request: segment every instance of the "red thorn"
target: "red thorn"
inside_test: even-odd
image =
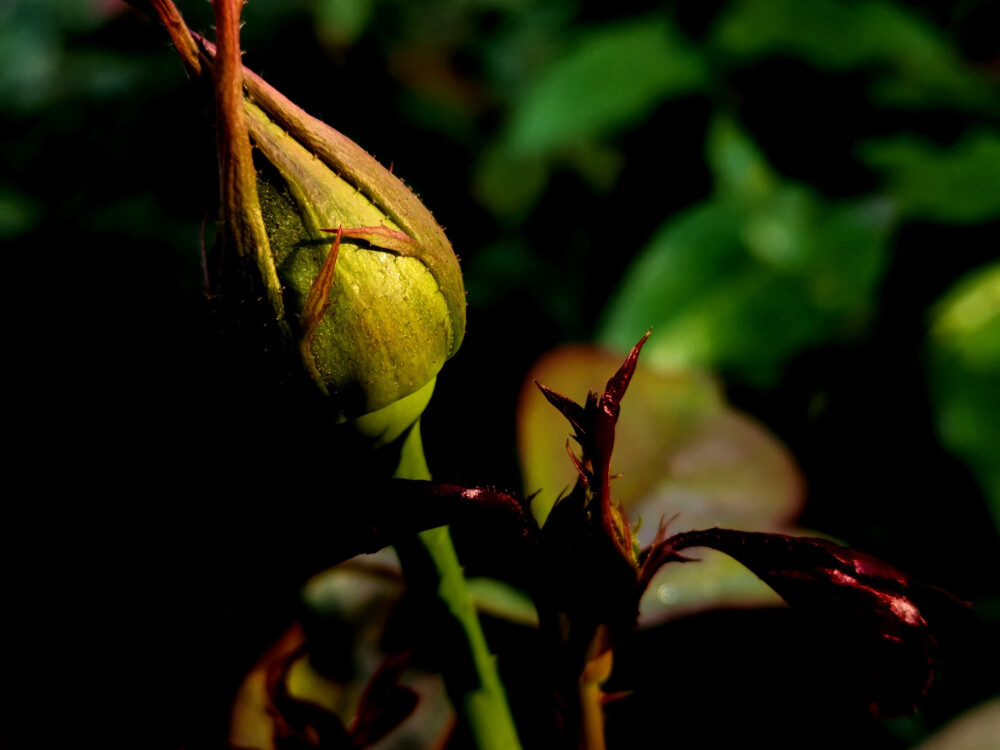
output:
[[[545,397],[570,423],[578,435],[585,435],[587,431],[584,426],[585,420],[585,413],[583,408],[571,399],[542,384],[536,380],[535,384]]]

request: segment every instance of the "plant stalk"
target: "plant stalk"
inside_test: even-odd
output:
[[[436,581],[426,583],[434,586],[435,592],[450,616],[465,635],[475,680],[461,674],[444,674],[450,696],[480,750],[519,750],[520,744],[504,689],[497,671],[494,657],[490,652],[447,526],[419,533],[419,544],[397,546],[405,571],[429,569],[427,562],[431,563]],[[410,429],[403,444],[400,462],[394,476],[398,478],[426,480],[432,479],[423,453],[419,419]]]
[[[582,679],[578,686],[578,697],[580,716],[579,732],[579,750],[605,750],[604,712],[601,697],[601,688],[597,682]]]

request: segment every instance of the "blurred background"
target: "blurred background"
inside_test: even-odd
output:
[[[523,491],[514,416],[523,379],[540,355],[566,343],[594,343],[621,355],[652,325],[644,364],[716,375],[731,405],[755,418],[787,446],[808,486],[801,526],[823,530],[977,606],[941,617],[942,666],[926,710],[904,721],[850,724],[852,735],[884,747],[911,747],[1000,690],[1000,33],[1000,4],[992,0],[897,2],[889,0],[714,0],[710,2],[525,0],[251,0],[244,10],[245,62],[300,105],[361,144],[415,189],[446,230],[463,263],[469,306],[467,339],[442,374],[423,428],[431,468],[440,479]],[[298,462],[291,447],[267,447],[259,484],[232,482],[258,411],[276,408],[260,376],[219,353],[217,322],[205,298],[201,248],[212,240],[218,193],[213,135],[202,92],[190,84],[159,26],[117,0],[0,0],[0,234],[7,257],[11,451],[5,558],[13,605],[6,628],[9,706],[33,703],[41,691],[46,710],[94,715],[55,687],[71,671],[74,692],[99,679],[104,706],[99,724],[106,741],[141,736],[148,747],[205,747],[237,677],[286,623],[296,595],[285,586],[295,538],[267,534],[300,487],[336,486],[344,466]],[[837,717],[813,705],[764,652],[784,642],[775,625],[715,620],[705,627],[679,624],[685,658],[657,663],[657,674],[737,667],[727,682],[697,676],[693,696],[651,691],[614,725],[632,727],[629,739],[696,738],[737,703],[748,734],[828,737]],[[34,746],[40,727],[12,711],[0,747]],[[191,28],[211,34],[211,7],[202,2],[180,4]],[[467,545],[472,572],[503,573]],[[25,634],[42,637],[38,648],[15,648]],[[37,657],[55,657],[40,678]]]

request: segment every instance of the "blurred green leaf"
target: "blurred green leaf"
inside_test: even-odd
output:
[[[698,561],[692,564],[680,566],[674,565],[664,566],[652,579],[640,603],[640,626],[649,627],[674,618],[711,607],[752,607],[785,606],[783,600],[750,570],[726,555],[710,549],[699,549],[697,553]]]
[[[1000,135],[993,131],[982,131],[969,134],[947,149],[937,148],[922,140],[907,136],[868,142],[861,147],[861,158],[871,166],[884,172],[887,192],[898,202],[901,212],[912,218],[954,223],[973,223],[987,220],[1000,214]]]
[[[485,577],[467,578],[469,590],[476,608],[482,613],[520,625],[537,628],[539,624],[538,612],[532,599],[527,593],[500,580]]]
[[[1000,735],[1000,697],[995,697],[961,714],[918,746],[915,750],[989,750],[997,747],[997,739]]]
[[[511,293],[523,293],[538,297],[540,302],[544,302],[557,271],[538,254],[521,242],[515,241],[500,241],[484,246],[464,263],[463,274],[470,304],[481,306],[495,304]]]
[[[11,14],[10,23],[0,24],[0,100],[4,109],[26,109],[46,103],[51,94],[57,74],[62,50],[57,30],[33,15],[15,12]]]
[[[864,66],[873,67],[873,96],[882,105],[923,106],[941,103],[974,108],[997,109],[997,89],[986,76],[961,59],[953,46],[930,25],[908,10],[885,0],[842,2],[835,0],[815,0],[806,4],[795,0],[737,0],[723,13],[714,29],[713,44],[723,55],[740,59],[768,56],[798,56],[823,69],[842,70]]]
[[[35,228],[43,216],[43,211],[37,200],[14,189],[0,185],[0,239],[11,239]]]
[[[959,281],[935,307],[929,338],[930,382],[938,432],[944,445],[963,460],[973,471],[988,499],[996,524],[1000,530],[1000,262],[994,262]]]
[[[497,216],[516,220],[525,218],[540,198],[548,181],[549,171],[547,160],[538,156],[512,157],[503,149],[494,149],[483,154],[474,180],[474,189],[479,200]]]
[[[653,325],[656,333],[643,350],[647,360],[659,365],[724,368],[760,386],[774,383],[785,363],[802,350],[855,330],[868,316],[887,257],[886,233],[892,216],[882,201],[829,203],[803,186],[778,179],[752,145],[731,123],[719,122],[709,136],[710,159],[719,185],[718,196],[667,221],[635,258],[606,309],[598,340],[620,351],[628,351],[638,333]]]
[[[404,587],[395,554],[387,549],[376,554],[362,556],[313,576],[302,591],[303,620],[293,625],[265,651],[246,674],[234,696],[229,731],[229,746],[244,748],[281,748],[282,729],[286,734],[290,700],[309,707],[311,712],[328,711],[330,721],[349,724],[358,712],[364,690],[388,659],[400,656],[385,649],[385,633],[406,625],[406,621],[392,622],[399,614],[398,602]],[[423,672],[419,667],[407,667],[401,682],[420,696],[416,710],[392,733],[398,747],[435,747],[454,718],[440,675]],[[275,701],[278,678],[283,699]],[[286,712],[284,719],[276,711],[276,701]]]
[[[325,39],[336,46],[348,46],[356,41],[365,31],[373,15],[375,0],[317,0],[314,13],[318,33]]]
[[[717,117],[709,130],[707,141],[707,159],[715,181],[716,192],[720,197],[738,204],[752,202],[766,198],[773,193],[778,184],[778,178],[772,171],[758,148],[732,119],[724,117]]]
[[[521,156],[553,152],[573,144],[606,136],[639,121],[664,99],[698,90],[705,84],[705,63],[695,48],[663,17],[651,16],[607,26],[584,33],[566,56],[543,71],[523,99],[515,105],[504,147],[513,155]]]
[[[69,2],[62,0],[40,0],[0,6],[0,110],[27,114],[64,101],[77,101],[121,96],[149,86],[156,61],[106,48],[90,47],[80,40],[124,10],[124,6],[92,0]]]

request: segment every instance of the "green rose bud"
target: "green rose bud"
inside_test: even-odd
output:
[[[322,390],[334,398],[346,417],[373,412],[424,387],[460,345],[465,329],[465,295],[457,259],[444,233],[425,207],[404,184],[348,138],[305,113],[256,76],[243,73],[248,95],[244,103],[251,143],[256,147],[259,202],[275,267],[282,286],[285,310],[299,313],[299,348],[304,364]]]
[[[465,295],[458,261],[445,234],[416,196],[398,179],[350,139],[305,112],[249,70],[234,67],[235,56],[192,34],[185,54],[183,32],[178,47],[190,69],[199,74],[210,65],[216,90],[225,239],[258,278],[280,326],[317,386],[333,400],[342,419],[373,413],[426,387],[461,344],[465,327]],[[230,91],[243,94],[226,96],[227,80]],[[190,54],[196,43],[200,57]]]

